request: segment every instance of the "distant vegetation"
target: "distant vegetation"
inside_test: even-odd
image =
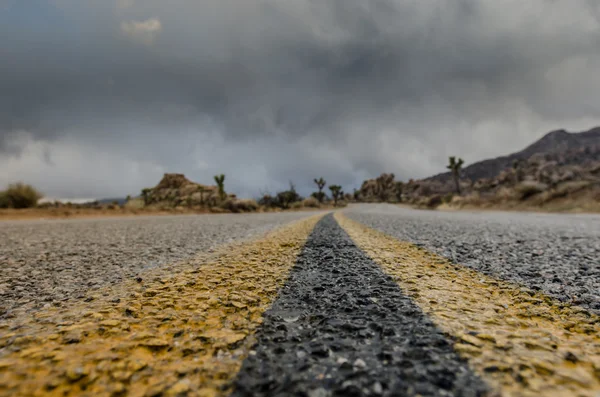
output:
[[[115,214],[174,213],[237,213],[313,209],[344,206],[351,197],[345,197],[339,186],[329,186],[333,193],[331,200],[323,191],[326,186],[324,178],[315,179],[318,190],[307,198],[301,197],[292,181],[287,189],[270,194],[265,192],[257,199],[240,199],[234,194],[227,193],[225,186],[226,175],[222,174],[214,176],[215,185],[205,185],[190,181],[182,174],[165,174],[155,187],[142,189],[138,197],[127,196],[124,200],[103,200],[78,204],[48,201],[38,206],[45,216],[67,217],[72,216],[88,216]],[[18,183],[9,186],[5,191],[0,192],[0,208],[22,209],[34,207],[42,195],[31,186]]]
[[[571,133],[561,130],[551,132],[522,151],[505,156],[474,163],[463,169],[464,160],[451,155],[448,160],[447,172],[420,180],[396,181],[393,173],[383,173],[379,177],[364,181],[360,189],[354,192],[354,200],[360,202],[375,202],[404,203],[419,208],[476,208],[566,211],[600,211],[600,127],[581,133]]]
[[[304,208],[317,208],[330,206],[330,200],[323,191],[326,183],[323,178],[315,179],[318,191],[311,194],[309,198],[301,197],[292,181],[287,189],[273,193],[263,192],[257,200],[237,198],[235,194],[228,194],[225,189],[225,182],[226,176],[222,174],[214,176],[215,186],[204,185],[190,181],[182,174],[165,174],[159,184],[153,188],[146,188],[141,191],[140,199],[132,199],[127,205],[142,208],[167,210],[178,209],[184,210],[188,209],[200,211],[219,212],[231,212],[235,213],[246,212],[292,210],[296,210]],[[345,205],[342,194],[337,195],[332,202],[336,206]]]
[[[354,189],[352,194],[345,194],[341,185],[329,184],[323,177],[313,178],[315,189],[307,198],[299,194],[294,183],[290,182],[288,188],[273,193],[264,191],[257,199],[240,199],[226,191],[224,174],[214,175],[214,185],[205,185],[188,180],[183,174],[165,174],[155,187],[142,189],[138,197],[128,196],[126,202],[74,204],[45,203],[38,206],[59,211],[75,208],[113,211],[118,210],[132,213],[153,211],[166,212],[232,212],[277,211],[342,207],[351,202],[378,202],[407,204],[414,207],[435,209],[439,207],[470,208],[538,209],[563,211],[574,210],[600,211],[600,127],[586,132],[574,134],[561,130],[552,132],[520,152],[471,164],[463,169],[464,159],[454,156],[448,157],[447,172],[419,180],[398,181],[393,173],[383,173],[378,177],[364,181],[359,189]],[[15,182],[0,192],[0,208],[34,208],[42,196],[33,186]]]
[[[330,185],[329,188],[331,191],[334,202],[334,206],[337,207],[338,203],[338,201],[342,198],[344,194],[343,195],[342,187],[338,185]]]
[[[449,156],[449,164],[447,167],[450,171],[452,173],[452,177],[455,185],[455,190],[457,194],[461,195],[460,180],[460,172],[464,163],[463,158],[459,158],[457,161],[455,156]]]
[[[18,209],[31,208],[36,206],[39,200],[43,197],[41,193],[29,184],[19,183],[10,184],[5,191],[0,191],[0,208],[11,208]]]
[[[273,195],[264,192],[258,202],[258,203],[266,209],[280,209],[284,210],[288,209],[315,208],[326,207],[330,205],[331,201],[323,190],[327,184],[325,180],[322,177],[318,179],[314,179],[314,182],[317,186],[317,191],[312,193],[307,199],[298,194],[293,183],[290,182],[290,187],[286,190],[278,192]],[[337,196],[333,201],[333,206],[346,205],[346,202],[337,202],[342,196]]]
[[[217,184],[219,199],[223,202],[226,198],[226,194],[224,188],[224,184],[225,176],[226,175],[223,174],[214,176],[214,179]]]
[[[323,188],[326,186],[326,182],[322,177],[318,179],[314,179],[315,184],[317,185],[318,191],[313,193],[313,197],[320,203],[324,203],[323,202],[327,195],[323,192]]]

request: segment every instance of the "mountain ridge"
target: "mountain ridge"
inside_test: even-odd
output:
[[[473,181],[486,178],[493,178],[497,176],[506,169],[512,167],[514,161],[526,160],[535,155],[555,154],[556,153],[595,147],[600,147],[600,126],[581,132],[571,132],[561,129],[551,131],[519,152],[515,152],[507,155],[475,162],[464,168],[461,173],[461,178]],[[452,176],[450,172],[445,172],[422,179],[425,181],[433,181],[446,182],[451,180]]]

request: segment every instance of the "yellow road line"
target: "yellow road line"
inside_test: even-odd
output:
[[[425,251],[409,243],[399,241],[336,213],[335,217],[357,245],[400,285],[404,292],[414,300],[439,328],[456,339],[455,350],[469,361],[470,366],[502,396],[587,396],[598,397],[600,393],[600,318],[579,307],[570,307],[547,296],[482,274],[462,266],[454,265],[441,257]]]
[[[255,341],[253,334],[262,321],[262,315],[276,297],[306,240],[321,216],[315,216],[280,229],[257,241],[240,245],[208,263],[187,265],[171,276],[140,282],[127,282],[119,286],[99,291],[97,300],[75,303],[61,309],[48,309],[31,316],[0,324],[0,395],[23,396],[102,396],[107,395],[151,396],[166,395],[213,396],[227,394],[230,384]]]

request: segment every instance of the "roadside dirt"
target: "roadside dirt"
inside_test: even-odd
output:
[[[231,213],[225,211],[219,212],[211,211],[207,209],[177,209],[169,210],[147,209],[133,209],[121,208],[117,209],[69,208],[31,208],[29,209],[0,209],[0,221],[38,220],[41,219],[74,219],[97,218],[140,216],[196,215],[205,214],[218,214]],[[284,211],[280,210],[258,211],[255,213],[288,212],[312,212],[333,209],[333,207],[324,206],[320,208],[311,208],[291,209]]]

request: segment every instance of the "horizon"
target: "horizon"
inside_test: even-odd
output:
[[[135,198],[141,197],[139,192],[135,193],[130,193],[119,196],[113,196],[109,197],[105,196],[90,198],[47,197],[45,196],[40,199],[37,203],[54,203],[54,202],[79,204],[92,203],[96,201],[123,200],[128,196]],[[564,132],[571,135],[583,133],[600,128],[600,126],[596,126],[580,131],[570,131],[560,128],[547,132],[529,145],[521,149],[522,150],[531,145],[535,144],[545,137],[556,132]],[[473,165],[490,159],[484,159],[469,163],[465,163],[463,168],[467,168]],[[432,177],[442,174],[448,174],[451,172],[447,170],[421,178],[417,179],[422,179]],[[261,190],[254,195],[243,198],[259,199],[264,191]],[[206,181],[201,181],[189,180],[192,182],[198,183],[209,186],[217,186],[210,183],[202,183]],[[360,189],[360,185],[358,186],[354,186],[349,189],[342,189],[347,193],[351,192],[354,188]],[[519,152],[521,150],[494,157],[506,157]],[[303,196],[308,197],[312,191],[305,194],[299,193]],[[374,175],[367,179],[373,179],[380,175]],[[408,182],[408,180],[417,178],[408,178],[402,182]],[[269,191],[265,193],[272,194],[276,192]],[[185,177],[185,173],[177,172],[177,174],[183,174]],[[148,187],[153,188],[156,184]],[[293,183],[295,181],[289,181]]]
[[[304,197],[313,191],[312,179],[320,177],[349,191],[384,172],[394,173],[399,180],[419,179],[443,173],[449,156],[461,157],[468,164],[517,152],[557,128],[578,133],[600,125],[600,84],[593,77],[600,64],[600,6],[584,0],[563,3],[532,0],[524,10],[520,2],[460,2],[441,4],[403,0],[296,2],[221,0],[176,0],[169,4],[156,0],[116,0],[86,3],[73,0],[6,0],[0,7],[0,57],[10,60],[0,67],[0,148],[1,186],[20,181],[31,184],[50,197],[93,197],[98,199],[139,195],[141,188],[155,186],[164,173],[182,173],[193,182],[210,183],[214,174],[226,174],[226,189],[242,197],[255,197],[262,191],[278,192],[293,182]]]

